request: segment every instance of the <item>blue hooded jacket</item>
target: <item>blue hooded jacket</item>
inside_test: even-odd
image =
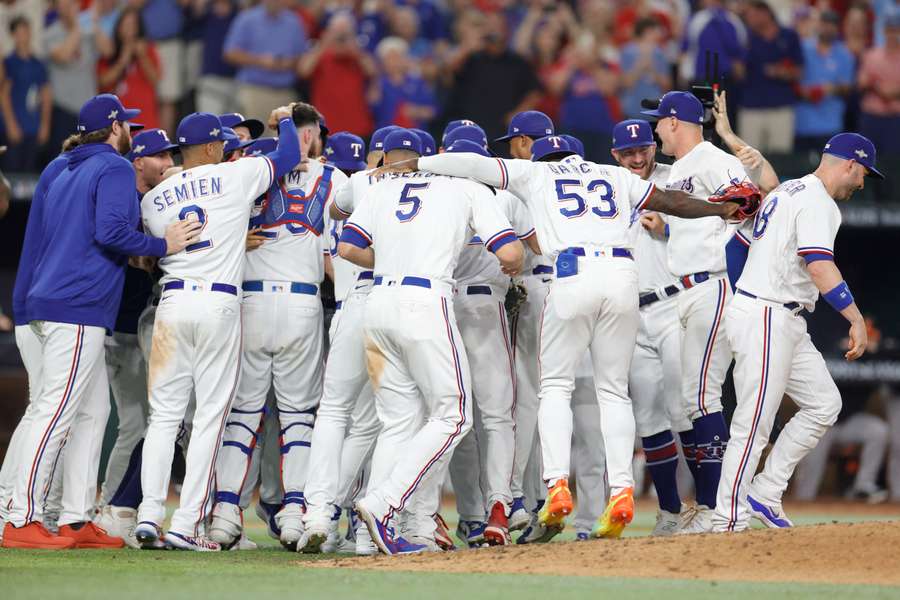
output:
[[[148,236],[139,231],[140,211],[136,196],[136,180],[132,165],[109,144],[99,143],[80,146],[67,153],[67,165],[49,185],[40,210],[30,214],[28,229],[37,228],[37,244],[32,265],[20,264],[19,278],[31,278],[26,298],[27,320],[44,320],[101,327],[112,331],[121,299],[126,264],[129,256],[165,256],[167,248],[165,240]]]

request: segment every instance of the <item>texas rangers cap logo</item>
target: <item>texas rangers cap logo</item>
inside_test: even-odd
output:
[[[353,154],[354,158],[359,158],[362,147],[362,145],[358,143],[351,143],[350,146],[353,150]]]
[[[640,124],[636,123],[632,123],[627,125],[626,127],[630,133],[630,138],[638,138],[638,133],[640,129]]]
[[[162,129],[158,129],[157,132],[164,140],[168,142],[169,140],[166,131]]]

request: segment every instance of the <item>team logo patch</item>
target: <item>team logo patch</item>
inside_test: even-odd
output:
[[[111,120],[117,119],[116,118],[118,114],[118,110],[117,109],[113,109],[109,114],[107,118]]]
[[[868,156],[868,155],[865,151],[861,149],[858,149],[853,152],[861,159],[869,157]]]
[[[134,153],[136,154],[140,154],[146,149],[146,145],[138,145],[134,147]]]

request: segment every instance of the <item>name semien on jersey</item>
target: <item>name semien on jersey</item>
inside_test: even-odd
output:
[[[218,196],[222,194],[222,178],[218,176],[212,176],[195,179],[189,179],[177,186],[162,188],[161,193],[152,197],[152,202],[158,213],[169,207],[189,201],[193,201],[202,198]]]

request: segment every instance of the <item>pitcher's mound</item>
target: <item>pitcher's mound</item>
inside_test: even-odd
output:
[[[545,544],[390,557],[385,556],[349,558],[305,562],[305,566],[332,567],[402,571],[438,571],[443,573],[534,574],[642,578],[647,577],[715,580],[900,585],[900,521],[804,526],[786,530],[754,530],[740,533],[660,538],[638,538]]]

